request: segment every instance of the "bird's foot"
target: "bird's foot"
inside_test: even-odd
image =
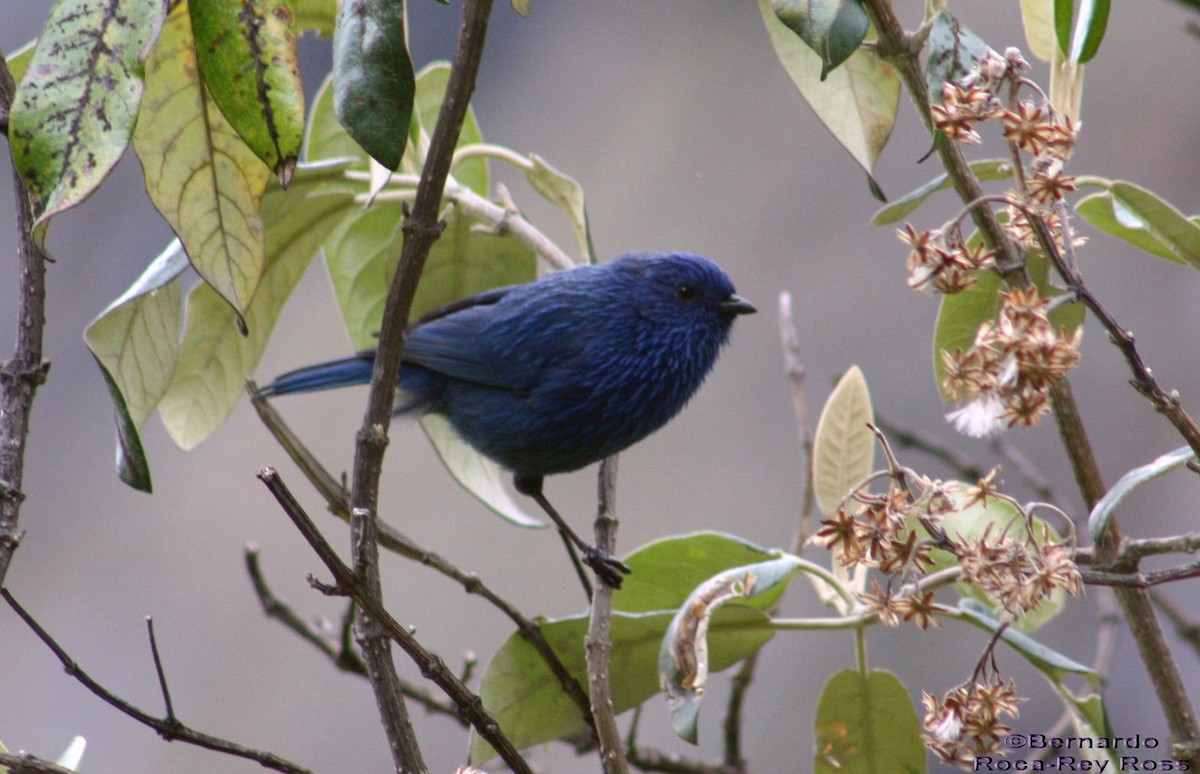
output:
[[[583,562],[593,569],[598,579],[606,585],[614,589],[620,589],[623,579],[622,575],[631,574],[631,569],[614,556],[596,548],[586,548],[582,555]]]

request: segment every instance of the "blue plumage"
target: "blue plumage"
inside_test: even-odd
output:
[[[664,425],[682,409],[710,371],[737,315],[754,312],[753,306],[735,294],[733,283],[715,263],[694,254],[659,254],[627,254],[609,263],[552,274],[528,284],[493,290],[456,303],[417,322],[408,332],[400,381],[399,411],[440,412],[472,447],[514,472],[517,488],[549,508],[540,493],[543,476],[572,471],[627,448]],[[358,356],[308,367],[281,376],[260,392],[269,396],[369,383],[374,353],[368,350]]]

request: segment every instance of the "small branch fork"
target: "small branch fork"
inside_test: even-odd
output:
[[[0,588],[0,596],[21,619],[56,656],[67,673],[104,702],[137,721],[153,729],[166,741],[180,741],[218,752],[254,761],[271,770],[296,774],[310,774],[310,770],[270,753],[249,748],[190,728],[181,722],[175,715],[151,620],[147,619],[150,644],[166,712],[164,717],[156,717],[115,695],[87,674],[15,598],[8,589]],[[58,768],[29,768],[33,764],[25,763],[25,771],[63,771]],[[20,771],[22,765],[19,760],[14,769]],[[1,757],[0,764],[8,764]]]
[[[424,648],[409,631],[398,623],[384,607],[376,592],[362,575],[360,560],[356,558],[356,570],[343,563],[273,468],[266,468],[257,474],[333,576],[333,585],[323,584],[310,576],[310,584],[325,594],[348,597],[361,609],[362,614],[374,621],[389,640],[400,646],[419,668],[422,675],[440,687],[450,698],[475,729],[496,751],[512,770],[521,774],[532,774],[532,770],[500,729],[496,721],[484,710],[480,698],[469,690],[438,657]],[[356,514],[354,520],[362,518]]]
[[[512,621],[519,633],[543,659],[565,692],[579,709],[593,736],[594,732],[589,698],[586,692],[550,646],[537,622],[521,613],[513,604],[495,592],[477,574],[464,571],[437,553],[424,548],[381,519],[377,519],[381,546],[422,564],[459,583],[466,592],[480,596]],[[304,475],[323,496],[330,511],[345,521],[350,521],[349,494],[294,434],[268,400],[257,395],[257,387],[248,382],[252,403],[264,424]],[[257,591],[260,582],[251,572]],[[412,697],[424,703],[420,697]]]

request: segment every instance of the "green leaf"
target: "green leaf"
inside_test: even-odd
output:
[[[1023,522],[1024,516],[1009,502],[995,498],[966,507],[968,484],[959,482],[947,482],[944,489],[953,502],[956,510],[943,516],[940,523],[951,540],[960,539],[971,541],[981,538],[991,524],[991,536],[995,537],[1006,531],[1009,535],[1019,539],[1026,534]],[[1066,604],[1066,591],[1056,587],[1049,596],[1014,623],[1016,629],[1023,632],[1034,631],[1059,614]],[[980,587],[973,583],[959,582],[954,585],[960,594],[988,606],[994,616],[999,614],[1002,606]],[[956,557],[941,549],[935,549],[931,552],[933,572],[957,565]],[[1033,533],[1040,539],[1048,533],[1050,541],[1061,542],[1059,534],[1036,515],[1033,519]]]
[[[1183,466],[1197,457],[1188,445],[1162,455],[1150,463],[1126,472],[1105,494],[1093,507],[1089,517],[1088,528],[1094,543],[1100,544],[1115,510],[1131,492],[1143,484]]]
[[[144,88],[142,61],[160,32],[165,10],[164,0],[57,0],[14,97],[9,120],[9,135],[15,164],[29,192],[35,225],[79,203],[98,187],[128,146]]]
[[[1111,0],[1081,0],[1080,11],[1074,30],[1070,58],[1071,62],[1085,63],[1094,57],[1097,52],[1105,34],[1110,10]]]
[[[928,49],[926,72],[927,86],[930,102],[941,105],[943,98],[942,90],[945,83],[960,80],[988,50],[984,41],[959,22],[948,10],[943,9],[933,18],[927,43]]]
[[[777,558],[751,565],[729,569],[710,578],[697,587],[678,610],[663,639],[659,655],[659,680],[666,694],[669,713],[673,729],[678,736],[695,745],[698,738],[698,714],[705,690],[709,668],[709,630],[713,615],[724,606],[759,599],[759,606],[767,607],[776,600],[801,563],[796,556],[784,555]]]
[[[337,119],[333,106],[333,78],[331,73],[325,79],[318,89],[310,110],[302,156],[305,161],[314,162],[342,158],[354,159],[355,163],[351,168],[357,170],[367,170],[369,158],[366,153],[350,136]]]
[[[301,32],[312,30],[320,37],[327,38],[332,37],[337,13],[336,0],[289,0],[294,19],[294,27]]]
[[[1126,241],[1149,253],[1200,269],[1200,217],[1189,218],[1155,194],[1134,184],[1116,180],[1110,184],[1108,190],[1083,198],[1077,207],[1079,214],[1091,225]]]
[[[896,772],[926,772],[926,756],[921,737],[921,726],[907,690],[895,675],[883,670],[871,670],[867,675],[848,669],[835,673],[825,685],[818,704],[815,725],[815,748],[812,771],[818,774],[892,774]]]
[[[531,11],[532,0],[511,0],[511,5],[516,12],[522,16],[528,16]]]
[[[903,220],[916,210],[931,196],[938,191],[950,189],[952,185],[947,174],[942,174],[877,211],[870,221],[870,225],[877,226],[894,224]],[[1006,180],[1012,178],[1013,170],[1011,161],[1006,159],[993,159],[973,162],[969,165],[974,175],[982,181]]]
[[[1040,60],[1048,62],[1052,60],[1057,43],[1054,22],[1054,0],[1020,0],[1021,14],[1027,45],[1032,55]]]
[[[531,186],[548,201],[566,213],[571,224],[577,243],[580,255],[586,257],[589,262],[594,262],[595,258],[586,211],[583,189],[577,181],[554,168],[547,162],[535,154],[530,154],[532,166],[526,170],[526,176]]]
[[[875,437],[867,426],[874,418],[868,387],[861,370],[853,365],[840,380],[824,406],[814,436],[813,449],[814,491],[819,509],[827,516],[832,516],[851,489],[867,477],[873,470]]]
[[[191,263],[204,280],[241,315],[245,313],[262,275],[266,259],[260,203],[271,172],[251,151],[225,119],[200,81],[187,5],[181,3],[169,16],[159,41],[146,64],[146,90],[133,139],[135,149],[142,163],[147,191],[155,205],[183,243]]]
[[[1074,0],[1054,0],[1054,21],[1056,37],[1059,49],[1065,57],[1069,54],[1072,29],[1073,24]]]
[[[893,127],[899,103],[900,79],[892,67],[869,50],[861,47],[822,83],[825,62],[776,17],[770,0],[760,0],[760,10],[775,51],[789,77],[821,121],[862,167],[869,172],[886,143]]]
[[[941,352],[967,351],[974,343],[980,325],[995,318],[1000,306],[999,293],[1003,286],[999,277],[991,271],[978,271],[973,273],[977,283],[959,293],[942,295],[933,338],[933,361],[935,381],[942,400],[947,403],[954,403],[954,396],[946,386],[946,369]]]
[[[285,0],[190,0],[190,11],[199,66],[206,86],[226,119],[258,157],[277,174],[283,186],[287,186],[296,165],[304,129],[304,96],[301,82],[291,9]]]
[[[345,0],[341,5],[333,40],[334,103],[337,116],[349,133],[374,159],[390,170],[398,169],[404,151],[413,109],[415,86],[413,66],[408,52],[403,0]]]
[[[530,515],[518,505],[508,492],[503,482],[511,475],[499,465],[472,448],[453,428],[447,419],[440,414],[428,413],[421,418],[420,423],[446,468],[463,487],[489,509],[518,526],[536,528],[546,527],[546,522]]]
[[[667,537],[640,547],[623,559],[632,572],[613,596],[614,609],[632,613],[678,609],[698,586],[721,571],[778,558],[779,554],[734,536],[716,532],[701,532],[688,535]]]
[[[348,210],[354,206],[352,193],[340,185],[346,163],[299,166],[287,192],[273,186],[263,198],[263,217],[266,224],[266,247],[269,258],[260,284],[245,314],[249,335],[238,335],[233,312],[207,284],[194,289],[188,299],[187,319],[180,358],[174,377],[160,404],[160,415],[170,435],[181,448],[191,450],[216,430],[244,395],[244,380],[252,375],[284,304],[330,230],[345,217]]]
[[[567,736],[586,728],[583,716],[540,656],[524,638],[514,632],[494,656],[483,677],[480,692],[485,707],[517,748],[524,748]],[[613,612],[611,633],[612,647],[610,674],[614,710],[619,714],[658,694],[658,649],[674,614],[670,611],[640,614]],[[722,671],[756,651],[774,635],[767,618],[760,611],[744,606],[733,606],[719,610],[708,629],[711,671]],[[589,618],[584,615],[540,624],[544,636],[571,675],[583,685],[587,684],[585,654],[583,644]],[[473,735],[469,762],[478,767],[496,756],[492,748],[477,735]]]
[[[999,637],[1054,683],[1059,684],[1069,675],[1081,675],[1099,689],[1103,679],[1097,672],[1042,644],[1012,627],[1007,627]],[[973,599],[961,599],[958,607],[948,613],[961,620],[993,634],[1000,630],[1000,622],[996,619],[992,610],[985,604]]]
[[[386,296],[403,243],[401,203],[394,201],[376,201],[369,210],[340,224],[325,242],[325,256],[330,275],[353,344],[358,350],[373,346],[380,328]],[[528,282],[536,277],[536,257],[529,248],[513,237],[472,230],[476,222],[451,209],[446,216],[447,226],[431,250],[413,303],[411,318],[416,319],[459,298],[499,286]]]
[[[19,84],[22,80],[32,59],[37,42],[37,39],[29,41],[10,53],[5,59],[6,64],[15,83]]]
[[[420,134],[432,135],[443,102],[451,71],[449,62],[433,62],[421,69],[416,78],[416,93],[414,101],[415,130]],[[455,180],[481,196],[488,197],[489,187],[488,159],[476,155],[456,165],[453,172]],[[473,109],[469,107],[456,147],[456,151],[468,146],[484,143]],[[414,148],[414,172],[419,174],[425,160],[424,148]]]
[[[823,66],[820,79],[824,80],[829,72],[840,65],[857,50],[864,39],[869,27],[869,18],[858,0],[771,0],[771,6],[776,16],[784,25],[798,36],[821,58]]]
[[[149,493],[152,489],[150,471],[140,438],[140,431],[166,391],[174,374],[179,355],[179,329],[182,313],[182,295],[177,279],[189,265],[179,240],[173,240],[128,290],[105,309],[86,329],[85,339],[102,372],[114,403],[118,436],[117,467],[120,479],[135,489]]]

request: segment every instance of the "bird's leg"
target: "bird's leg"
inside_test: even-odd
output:
[[[622,575],[631,572],[630,568],[614,556],[600,550],[584,541],[578,536],[558,513],[545,496],[542,490],[542,478],[517,475],[513,481],[518,491],[534,499],[556,524],[565,542],[576,547],[581,553],[583,562],[593,569],[600,581],[615,589],[621,587]]]
[[[580,559],[578,551],[568,536],[562,529],[557,529],[573,566],[584,590],[589,606],[592,602],[593,596],[593,589],[592,584],[583,564]]]

